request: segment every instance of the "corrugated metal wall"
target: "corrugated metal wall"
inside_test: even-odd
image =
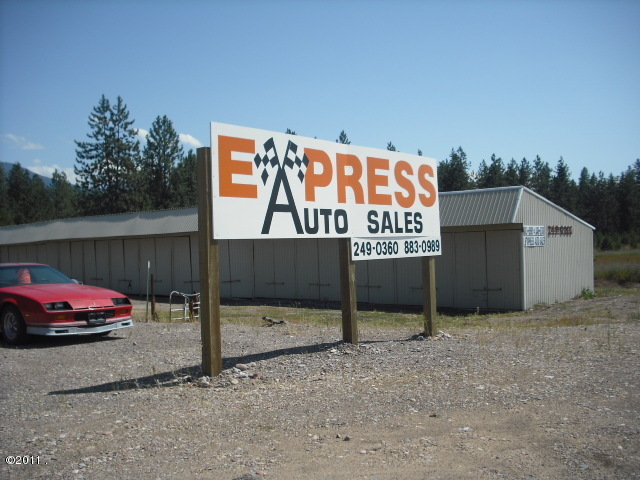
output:
[[[396,276],[395,282],[397,291],[397,304],[404,305],[423,305],[422,276],[422,262],[418,261],[414,258],[402,258],[394,260]]]
[[[436,259],[436,274],[437,296],[437,305],[445,307],[454,307],[455,303],[454,297],[455,287],[455,252],[454,233],[443,232],[441,235],[441,256]],[[422,288],[422,282],[419,281],[420,288]]]
[[[117,283],[123,293],[130,294],[146,292],[146,283],[147,263],[151,258],[140,259],[139,249],[140,250],[141,239],[123,239],[124,263],[124,277],[121,284]],[[140,281],[140,269],[142,268],[144,275],[142,283]]]
[[[439,194],[440,206],[440,221],[442,227],[457,226],[504,224],[511,223],[513,214],[516,210],[522,187],[504,187],[490,189],[449,192]]]
[[[155,294],[168,296],[172,290],[187,293],[199,290],[199,258],[198,235],[192,234],[185,236],[176,236],[63,242],[57,241],[34,245],[19,245],[0,248],[0,261],[29,261],[49,264],[84,283],[108,287],[132,295],[145,295],[147,286],[147,263],[151,262],[150,273],[154,275]],[[292,298],[339,301],[340,294],[337,239],[307,239],[303,240],[219,241],[221,296],[228,298]]]
[[[110,267],[109,276],[110,280],[109,285],[114,287],[114,289],[122,291],[125,286],[124,247],[122,240],[109,240],[109,253]]]
[[[524,191],[517,220],[525,225],[538,226],[572,226],[572,235],[550,235],[547,231],[545,247],[524,247],[525,276],[525,308],[530,308],[539,303],[549,304],[570,299],[580,294],[583,288],[594,289],[593,230],[582,222],[553,205],[541,200],[529,191]]]
[[[295,242],[295,247],[294,251],[295,257],[295,264],[297,283],[297,297],[303,299],[320,299],[320,265],[318,249],[318,239],[304,239]]]
[[[71,253],[70,242],[65,241],[57,243],[59,247],[58,249],[59,255],[57,264],[60,268],[61,271],[66,272],[70,272],[71,268]]]
[[[501,231],[486,231],[487,275],[487,303],[489,308],[509,310],[521,310],[523,306],[522,291],[522,232],[518,230],[505,230]]]
[[[487,291],[487,272],[485,232],[459,232],[454,234],[455,267],[454,306],[458,308],[488,308]]]
[[[147,262],[150,260],[156,294],[166,296],[173,290],[188,293],[199,290],[199,251],[197,234],[185,236],[58,242],[44,246],[11,246],[7,252],[13,261],[36,261],[50,264],[84,283],[103,285],[128,294],[145,295],[147,286]],[[340,301],[338,241],[334,239],[306,239],[302,240],[219,241],[221,293],[222,298],[281,298]],[[438,306],[468,308],[518,308],[519,297],[515,300],[506,293],[519,293],[517,270],[509,269],[518,261],[513,244],[521,241],[516,232],[491,232],[478,231],[442,233],[443,255],[436,260]],[[421,272],[422,267],[420,258],[365,261],[356,263],[359,302],[385,304],[419,305],[423,303]]]
[[[241,240],[237,241],[229,242],[229,257],[231,276],[231,286],[230,297],[241,298],[251,298],[255,296],[254,291],[255,273],[253,253],[253,241],[249,240]]]
[[[477,230],[470,231],[446,232],[442,234],[442,255],[436,258],[437,302],[439,307],[445,307],[469,309],[496,309],[501,310],[520,309],[522,292],[520,279],[521,263],[521,254],[520,250],[521,234],[520,230]]]

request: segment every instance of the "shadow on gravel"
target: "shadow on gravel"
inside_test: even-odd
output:
[[[8,349],[27,350],[36,349],[57,348],[72,345],[107,342],[115,341],[125,339],[121,337],[102,335],[80,335],[58,336],[42,336],[32,335],[29,339],[29,343],[21,345],[11,345],[1,340],[0,345],[4,348]]]
[[[190,382],[203,375],[201,365],[176,370],[132,379],[125,379],[82,388],[52,391],[47,395],[67,395],[91,393],[102,393],[140,389],[170,387]],[[264,360],[268,360],[282,356],[318,353],[334,348],[343,343],[342,341],[281,349],[238,357],[223,357],[223,369],[231,368],[240,363],[249,363]]]

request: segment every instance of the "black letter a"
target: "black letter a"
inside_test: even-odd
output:
[[[289,212],[293,219],[297,234],[303,234],[303,230],[300,221],[291,190],[287,177],[283,168],[279,166],[276,176],[271,196],[261,234],[269,234],[269,233],[274,212]],[[285,192],[288,203],[286,204],[278,204],[277,201],[279,190],[281,186],[283,187]]]

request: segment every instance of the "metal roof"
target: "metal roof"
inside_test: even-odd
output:
[[[193,208],[155,211],[67,219],[23,225],[8,226],[0,228],[0,245],[10,245],[39,242],[96,238],[133,237],[198,232],[197,209]]]
[[[451,192],[443,192],[439,193],[440,213],[441,227],[502,224],[513,223],[518,209],[520,200],[524,187],[517,186],[515,187],[507,187]]]
[[[593,226],[566,210],[524,186],[503,187],[439,193],[441,227],[493,225],[519,223],[523,219],[517,220],[518,216],[522,217],[521,202],[525,192],[548,206],[570,217],[595,231]]]

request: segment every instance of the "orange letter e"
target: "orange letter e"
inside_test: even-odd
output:
[[[219,184],[220,196],[225,197],[258,198],[258,194],[257,185],[251,184],[242,184],[233,182],[233,174],[253,176],[253,162],[249,161],[232,159],[232,153],[237,152],[255,154],[255,141],[250,139],[222,136],[218,136],[218,143],[219,173]]]

